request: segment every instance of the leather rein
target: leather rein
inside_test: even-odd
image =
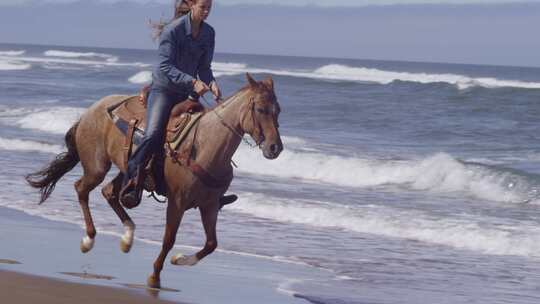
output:
[[[255,104],[253,98],[250,99],[249,109],[251,116],[253,126],[257,126],[258,130],[258,137],[255,141],[255,144],[253,144],[241,134],[233,127],[226,123],[224,119],[218,112],[216,107],[212,112],[217,116],[221,123],[223,125],[231,131],[235,135],[239,138],[247,145],[252,148],[259,147],[264,140],[261,124],[255,119],[254,110]],[[203,95],[201,97],[207,105],[211,105]],[[226,105],[222,103],[221,107],[225,107]]]
[[[200,122],[200,119],[196,124],[191,144],[187,150],[182,153],[180,153],[172,148],[167,142],[166,147],[166,154],[176,163],[182,166],[185,166],[206,185],[209,187],[216,188],[222,187],[228,185],[228,180],[230,176],[220,179],[214,177],[209,172],[199,165],[191,161],[191,156],[193,152]],[[221,123],[235,135],[252,148],[259,147],[264,140],[261,124],[255,119],[254,110],[254,100],[251,98],[249,108],[253,125],[258,128],[258,137],[254,145],[251,143],[233,127],[229,125],[219,113],[216,112],[217,108],[212,111],[219,119]],[[210,105],[204,96],[201,96],[207,105]]]

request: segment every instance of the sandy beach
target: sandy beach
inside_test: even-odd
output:
[[[155,257],[159,250],[159,246],[136,241],[130,254],[121,253],[117,236],[98,234],[95,248],[88,254],[79,253],[79,245],[82,229],[76,225],[51,221],[6,208],[0,208],[0,240],[2,244],[0,252],[0,291],[8,303],[63,303],[166,303],[170,301],[178,303],[221,303],[225,302],[246,303],[306,303],[302,296],[287,292],[286,285],[299,280],[316,278],[325,274],[317,270],[298,265],[254,257],[218,252],[210,256],[198,265],[187,268],[166,264],[162,278],[163,290],[147,289],[144,285]],[[195,249],[185,248],[183,252],[190,253]]]
[[[101,303],[172,303],[174,302],[159,300],[151,297],[140,292],[136,293],[129,290],[84,284],[78,284],[60,280],[5,271],[0,271],[0,291],[3,303],[18,303],[65,304],[78,303],[82,304]]]

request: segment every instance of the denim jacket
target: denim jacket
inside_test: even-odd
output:
[[[160,36],[158,52],[159,61],[153,72],[153,86],[179,93],[190,94],[193,90],[192,80],[198,76],[204,82],[209,85],[214,79],[211,66],[214,53],[215,39],[215,33],[213,28],[205,22],[201,22],[201,28],[197,39],[193,38],[191,34],[191,14],[186,15],[173,21],[164,28]]]

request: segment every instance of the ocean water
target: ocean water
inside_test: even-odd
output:
[[[508,67],[248,55],[217,54],[213,67],[224,94],[231,95],[245,84],[244,72],[251,72],[257,80],[272,75],[282,110],[280,121],[285,150],[277,160],[266,161],[259,150],[242,145],[233,158],[238,165],[230,191],[239,194],[240,200],[220,212],[218,227],[219,250],[318,268],[328,273],[328,279],[288,280],[278,288],[317,303],[540,303],[540,72],[538,68]],[[63,134],[92,103],[109,94],[134,94],[149,79],[154,56],[154,51],[0,44],[0,192],[0,205],[54,220],[84,224],[72,185],[81,173],[79,166],[63,178],[49,200],[38,207],[38,194],[24,183],[24,175],[42,167],[63,149]],[[161,243],[164,226],[165,207],[148,198],[136,209],[129,212],[137,225],[137,241]],[[97,190],[91,195],[91,207],[99,233],[121,234],[121,223]],[[184,218],[176,244],[198,247],[205,242],[198,212],[190,210]]]

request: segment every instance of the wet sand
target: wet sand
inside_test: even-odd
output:
[[[151,273],[153,263],[161,247],[159,242],[154,244],[136,240],[130,254],[121,253],[119,246],[119,237],[98,232],[94,248],[87,254],[80,253],[79,244],[84,232],[80,226],[63,222],[52,221],[11,209],[0,207],[0,303],[148,303],[170,301],[177,303],[204,303],[269,304],[308,303],[289,289],[290,283],[306,280],[315,280],[321,277],[326,277],[328,273],[306,266],[280,262],[272,259],[240,254],[225,253],[217,251],[193,267],[175,266],[166,261],[161,279],[162,289],[147,289],[146,278]],[[173,249],[170,254],[180,253],[193,254],[197,249],[179,246]],[[118,232],[123,231],[119,224]]]
[[[54,279],[0,270],[0,293],[2,296],[2,303],[7,303],[32,304],[36,303],[43,304],[71,304],[75,303],[84,304],[91,304],[98,303],[107,304],[130,303],[174,303],[169,301],[159,300],[151,297],[141,292],[135,292],[131,290],[84,284],[80,284]]]

